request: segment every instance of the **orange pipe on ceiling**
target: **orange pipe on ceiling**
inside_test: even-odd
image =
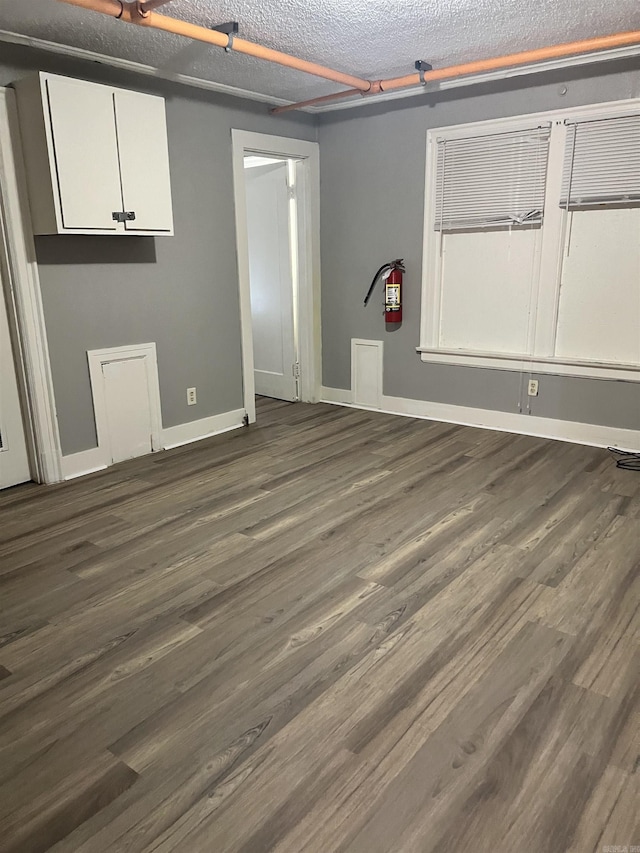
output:
[[[135,24],[160,30],[223,48],[230,46],[230,37],[223,33],[150,11],[141,3],[124,3],[119,0],[60,0],[60,2],[98,12]],[[368,91],[371,85],[368,80],[351,75],[236,37],[232,41],[232,51],[241,53],[278,64],[354,88],[360,91]]]
[[[278,64],[348,86],[348,90],[275,108],[271,111],[276,114],[359,94],[366,95],[385,92],[422,84],[419,72],[384,80],[372,81],[357,77],[239,38],[232,38],[232,50]],[[535,49],[456,65],[424,72],[424,82],[428,83],[575,55],[640,44],[640,31],[631,31]],[[116,0],[59,0],[68,4],[109,15],[142,26],[146,26],[225,48],[231,45],[231,38],[223,33],[150,11],[151,7],[164,4],[170,0],[148,0],[148,6],[143,2],[127,3]]]
[[[537,62],[579,54],[616,48],[640,43],[640,31],[632,31],[540,48],[488,59],[480,60],[429,71],[424,73],[425,81],[437,81],[470,74],[487,72],[520,65],[532,64]],[[381,91],[390,91],[421,83],[418,72],[412,74],[381,81]]]
[[[523,65],[580,54],[640,44],[640,31],[630,31],[574,42],[540,48],[488,59],[479,60],[424,72],[424,83],[433,82]],[[408,75],[372,82],[370,89],[365,92],[360,90],[349,90],[274,108],[271,112],[275,114],[307,107],[356,94],[368,95],[377,92],[387,92],[421,84],[420,74],[416,72]]]
[[[303,108],[309,106],[334,101],[338,99],[349,97],[357,95],[365,96],[367,93],[359,89],[349,89],[342,91],[322,96],[295,103],[282,105],[271,109],[270,113],[275,115],[286,112]]]

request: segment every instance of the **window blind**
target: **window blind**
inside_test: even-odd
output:
[[[549,124],[522,131],[450,140],[438,140],[435,231],[541,223],[543,215],[550,130]]]
[[[565,152],[561,198],[561,206],[585,206],[599,204],[640,201],[640,114],[608,119],[567,123],[568,128]]]

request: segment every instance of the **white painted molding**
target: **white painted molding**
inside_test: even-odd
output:
[[[244,407],[251,423],[255,422],[255,388],[249,264],[244,158],[246,153],[266,155],[283,158],[295,158],[301,162],[303,203],[299,205],[299,235],[306,234],[309,240],[308,251],[302,252],[299,281],[299,358],[301,369],[301,399],[306,402],[316,402],[319,398],[321,363],[320,289],[320,210],[319,143],[240,130],[232,128],[232,145],[235,215],[241,326]]]
[[[351,406],[353,403],[353,392],[349,389],[344,389],[322,386],[321,391],[321,402]]]
[[[0,248],[5,256],[15,305],[21,357],[27,394],[30,448],[34,467],[31,474],[37,482],[54,483],[62,479],[62,458],[44,315],[26,187],[26,183],[14,91],[0,87],[0,199],[2,206],[2,233],[0,237]]]
[[[291,103],[288,100],[255,92],[224,84],[140,63],[38,38],[24,35],[5,30],[0,30],[0,42],[29,47],[51,53],[70,57],[151,77],[182,85],[274,105],[285,105]]]
[[[87,355],[93,400],[96,430],[99,447],[110,465],[112,460],[109,438],[108,415],[103,383],[102,365],[110,362],[141,358],[145,365],[151,417],[151,445],[152,451],[160,450],[162,427],[156,348],[155,343],[151,343],[114,347],[87,351]]]
[[[353,405],[351,391],[322,387],[323,402],[418,418],[452,423],[461,425],[514,433],[599,447],[614,447],[636,451],[640,450],[640,430],[635,430],[534,416],[530,415],[446,404],[383,395],[380,409]]]
[[[161,433],[161,448],[167,450],[201,440],[222,433],[239,428],[243,426],[244,409],[238,409],[209,417],[163,429]],[[62,457],[62,473],[64,480],[69,480],[105,469],[109,466],[110,461],[103,448],[96,447]]]
[[[102,470],[108,467],[108,460],[103,450],[98,447],[97,447],[71,454],[62,457],[62,473],[64,480],[68,480],[72,479]]]
[[[222,433],[242,427],[246,409],[237,409],[194,421],[177,425],[172,427],[164,428],[162,432],[162,448],[167,450],[194,442]]]
[[[640,369],[638,365],[620,363],[616,364],[547,357],[524,356],[495,353],[465,352],[441,349],[431,349],[419,347],[415,349],[420,354],[422,362],[451,364],[490,369],[510,370],[527,373],[535,373],[632,382],[640,382]]]
[[[52,53],[66,56],[153,77],[191,87],[227,94],[232,96],[275,105],[289,105],[292,101],[192,76],[170,71],[128,60],[5,30],[0,30],[0,42],[26,46]],[[478,74],[473,74],[441,81],[437,84],[430,84],[426,90],[429,94],[463,86],[470,86],[519,76],[636,57],[640,54],[640,46],[631,46],[561,58]],[[304,108],[303,112],[318,113],[356,108],[369,104],[425,95],[425,88],[421,86],[412,87],[364,97],[360,96],[329,104]]]
[[[361,107],[373,103],[379,103],[411,97],[432,95],[444,90],[487,83],[525,75],[536,74],[579,66],[637,57],[640,53],[640,45],[630,46],[560,58],[502,69],[443,80],[436,83],[428,83],[426,87],[418,86],[367,96],[355,95],[353,99],[348,99],[334,103],[307,108],[309,112],[322,113]]]

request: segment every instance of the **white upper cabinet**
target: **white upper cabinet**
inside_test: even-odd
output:
[[[124,221],[126,230],[140,230],[162,232],[173,232],[171,193],[164,99],[126,90],[114,90],[114,98],[123,204],[125,211],[135,211],[136,219]]]
[[[91,234],[172,235],[173,225],[165,107],[163,98],[40,72],[37,76],[15,83],[34,230],[36,234]]]

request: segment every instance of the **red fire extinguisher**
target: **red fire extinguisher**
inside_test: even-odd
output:
[[[385,290],[385,309],[384,314],[386,323],[394,324],[402,322],[402,277],[405,270],[403,259],[397,259],[381,266],[375,275],[364,300],[364,305],[366,306],[379,279],[384,280]]]

